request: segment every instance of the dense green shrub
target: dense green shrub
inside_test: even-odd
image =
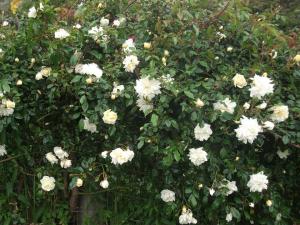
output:
[[[299,182],[300,104],[299,95],[300,61],[295,44],[290,50],[287,36],[275,27],[274,22],[259,14],[252,14],[251,10],[237,1],[221,5],[213,1],[125,1],[108,0],[104,1],[88,1],[79,5],[66,4],[56,9],[49,1],[34,4],[34,8],[19,12],[0,28],[1,39],[0,80],[1,95],[0,116],[1,144],[0,157],[0,218],[1,224],[64,224],[75,223],[80,199],[90,195],[98,204],[99,222],[94,218],[85,224],[167,224],[172,225],[183,219],[182,215],[191,211],[198,224],[293,224],[299,220]],[[254,173],[267,182],[252,186]],[[275,106],[285,106],[276,115],[273,111]],[[160,192],[166,188],[175,192],[175,200],[172,192]]]

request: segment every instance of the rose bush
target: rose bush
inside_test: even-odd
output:
[[[91,1],[54,6],[48,1],[33,3],[10,19],[2,20],[1,33],[0,86],[1,90],[0,121],[1,140],[0,155],[1,192],[0,197],[0,224],[66,224],[78,222],[76,213],[82,210],[79,203],[83,196],[92,196],[100,205],[97,218],[84,218],[85,224],[171,224],[292,224],[299,221],[299,202],[298,185],[300,128],[299,119],[300,112],[299,87],[300,67],[296,48],[288,48],[288,37],[274,26],[276,19],[255,13],[238,1],[221,4],[213,1]]]

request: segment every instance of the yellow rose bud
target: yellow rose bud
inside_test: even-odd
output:
[[[168,50],[164,50],[164,56],[166,56],[166,57],[170,55],[169,51]]]
[[[266,73],[265,71],[262,75],[263,77],[267,77],[268,75],[267,71]]]
[[[300,61],[300,54],[298,54],[292,59],[297,63],[299,63]]]
[[[92,84],[93,83],[93,79],[91,78],[87,78],[86,81],[87,84]]]
[[[115,100],[116,99],[116,95],[112,94],[111,97],[112,100]]]
[[[201,108],[204,106],[204,102],[200,99],[198,98],[195,102],[196,107]]]
[[[7,108],[11,109],[15,108],[15,102],[8,100],[7,99],[6,103],[5,103]]]
[[[145,50],[146,49],[150,49],[151,47],[151,42],[145,42],[144,45]]]
[[[19,62],[19,58],[15,58],[15,62],[18,63]]]
[[[22,80],[18,80],[16,83],[17,87],[18,86],[22,85]]]
[[[165,57],[163,57],[162,60],[163,65],[166,66],[166,61],[167,61]]]
[[[267,206],[271,207],[272,205],[272,201],[271,200],[267,200],[266,203]]]

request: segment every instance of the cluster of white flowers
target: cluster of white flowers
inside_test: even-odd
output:
[[[174,78],[170,76],[172,75],[168,74],[167,75],[163,75],[161,78],[163,83],[166,84],[173,84]]]
[[[134,41],[131,37],[130,39],[126,40],[122,45],[123,52],[127,55],[126,56],[123,61],[124,68],[126,72],[128,72],[133,73],[137,66],[139,65],[140,61],[139,61],[137,56],[131,53],[134,52],[136,50]]]
[[[134,152],[132,151],[128,148],[125,150],[124,150],[120,148],[115,148],[117,149],[112,150],[110,154],[111,160],[112,160],[111,162],[116,165],[121,165],[129,161],[133,161],[132,160],[134,156]]]
[[[6,146],[4,145],[0,145],[0,156],[3,156],[7,154]]]
[[[43,190],[48,192],[54,189],[55,187],[55,181],[54,177],[44,176],[43,177],[40,181],[41,185],[41,186]]]
[[[95,26],[91,28],[88,32],[89,35],[96,41],[100,40],[104,35],[104,31],[103,27],[99,26]]]
[[[179,217],[179,224],[197,224],[197,219],[194,218],[193,215],[192,211],[189,209],[185,209],[185,207],[182,211],[181,215]]]
[[[103,114],[103,117],[102,118],[104,122],[104,123],[113,125],[114,124],[116,123],[117,117],[118,119],[117,113],[114,112],[110,109],[106,110]]]
[[[41,80],[41,79],[49,77],[51,74],[52,69],[49,67],[42,67],[42,69],[36,74],[35,79],[37,80]]]
[[[8,99],[3,98],[1,101],[0,108],[0,117],[5,116],[9,116],[13,114],[14,112],[15,104],[16,103]],[[3,97],[3,93],[0,93],[0,97]]]
[[[194,130],[195,139],[201,141],[208,140],[211,135],[212,135],[212,131],[210,125],[206,123],[205,122],[201,128],[198,123]]]
[[[88,118],[85,118],[83,121],[83,122],[84,127],[82,128],[92,133],[97,133],[97,128],[96,124],[90,122]]]
[[[131,38],[127,40],[122,44],[122,48],[124,52],[124,53],[129,54],[136,50],[134,40]]]
[[[70,36],[70,35],[65,29],[61,28],[57,30],[54,35],[56,39],[61,39],[61,40],[66,38]]]
[[[48,152],[45,156],[48,161],[53,165],[58,163],[58,158],[60,161],[60,166],[63,168],[68,168],[72,166],[72,163],[70,159],[68,159],[69,155],[69,154],[60,147],[54,147],[53,152],[54,150],[54,155],[52,152]]]
[[[175,200],[175,192],[172,191],[167,189],[165,189],[161,191],[161,199],[165,202],[174,202]]]
[[[263,131],[261,126],[258,123],[257,119],[249,118],[243,116],[241,120],[240,121],[241,123],[237,129],[235,129],[236,135],[237,138],[244,143],[248,143],[252,144],[253,142],[257,137],[259,133]]]
[[[218,38],[220,42],[221,40],[226,38],[227,36],[225,34],[218,31],[216,34],[216,35]]]
[[[263,171],[260,172],[256,174],[252,174],[250,177],[250,180],[248,181],[247,186],[248,187],[250,188],[250,192],[261,192],[265,189],[267,189],[268,185],[268,179],[266,175],[265,176]]]
[[[161,89],[161,82],[155,79],[150,79],[149,77],[145,77],[138,80],[136,80],[135,90],[138,96],[137,104],[141,111],[145,112],[147,111],[151,111],[153,108],[152,100],[153,98],[161,93],[160,89]]]
[[[270,78],[263,76],[255,75],[254,78],[252,78],[251,88],[249,89],[250,91],[250,96],[252,97],[256,97],[259,99],[260,99],[266,95],[269,94],[273,93],[274,89],[274,84],[271,82],[273,82]]]
[[[97,81],[102,77],[103,73],[102,69],[100,69],[98,65],[94,63],[89,63],[91,64],[77,64],[75,68],[75,72],[81,74],[90,76],[94,81]]]
[[[234,113],[234,110],[237,104],[235,104],[237,103],[232,101],[228,98],[224,98],[226,99],[222,101],[219,101],[213,104],[214,110],[218,110],[222,112],[222,113],[225,112],[232,114]]]
[[[188,155],[190,160],[194,165],[198,166],[202,164],[207,161],[207,152],[204,151],[202,147],[198,147],[200,148],[193,148],[189,149],[189,155]]]

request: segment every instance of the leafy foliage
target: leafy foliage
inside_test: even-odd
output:
[[[8,155],[0,157],[0,224],[27,224],[32,223],[55,224],[68,224],[75,221],[74,211],[78,210],[78,198],[89,195],[99,204],[99,222],[86,218],[86,224],[166,224],[176,224],[183,205],[191,209],[200,224],[227,224],[225,217],[228,212],[234,217],[230,224],[291,224],[299,222],[299,182],[300,104],[298,88],[300,84],[300,68],[292,61],[298,49],[289,47],[287,38],[276,26],[276,21],[263,19],[238,0],[221,6],[214,1],[154,1],[106,0],[99,5],[99,1],[87,1],[81,6],[67,4],[57,8],[49,1],[44,1],[44,10],[38,10],[36,18],[27,18],[27,11],[19,11],[9,26],[1,27],[0,31],[5,37],[0,42],[3,54],[0,60],[0,89],[5,97],[14,101],[16,105],[13,115],[0,118],[1,145],[6,145]],[[265,71],[275,84],[275,93],[263,99],[271,106],[278,104],[288,105],[290,113],[288,120],[277,124],[273,130],[260,134],[253,144],[244,144],[235,137],[236,122],[245,114],[262,121],[270,115],[269,111],[255,108],[263,101],[250,97],[248,88],[239,89],[234,87],[232,79],[236,73],[244,74],[248,79]],[[160,95],[154,98],[154,108],[152,112],[142,113],[136,105],[137,96],[134,87],[136,80],[147,76],[161,80],[167,73],[173,78],[173,82],[164,84]],[[125,72],[122,63],[124,56],[122,45],[127,38],[133,38],[140,63],[134,73]],[[127,146],[135,152],[133,161],[117,167],[101,156],[101,152]],[[56,146],[61,146],[71,155],[72,167],[65,169],[47,162],[44,156]],[[109,40],[95,40],[87,33],[92,27],[100,25],[100,17],[107,17],[111,24],[114,19],[127,18],[118,28],[110,25],[105,30]],[[95,63],[103,69],[103,75],[99,82],[87,83],[87,76],[73,72],[78,63]],[[268,189],[261,193],[251,193],[247,185],[250,175],[263,170],[268,176],[269,184]],[[188,148],[203,146],[208,153],[208,162],[198,167],[191,164],[188,158]],[[195,140],[193,131],[196,124],[211,123],[213,134],[208,141],[202,142]],[[213,103],[228,97],[238,103],[234,114],[221,113],[213,109]],[[220,189],[212,197],[209,193],[210,188],[218,189],[223,179],[237,181],[238,192],[226,197]],[[40,179],[45,175],[56,177],[56,188],[50,192],[44,192],[41,188]],[[118,113],[116,125],[105,124],[102,119],[103,114],[108,108]],[[160,191],[167,188],[176,192],[176,201],[166,204],[160,198]],[[91,133],[83,129],[85,117],[97,125],[99,133]],[[43,66],[51,67],[51,76],[37,81],[35,77]],[[125,91],[115,99],[110,98],[115,82],[125,86]],[[69,37],[62,40],[54,38],[54,34],[61,27],[70,33]],[[99,182],[107,176],[110,184],[109,189],[101,189]],[[289,149],[290,155],[287,159],[278,158],[277,152]],[[84,180],[83,187],[75,187],[78,176]],[[202,108],[196,107],[195,102],[199,97],[205,104]],[[251,108],[246,112],[242,105],[246,102],[251,102]],[[279,54],[275,59],[269,56],[273,49]],[[227,37],[220,40],[216,32],[223,32]],[[151,48],[144,48],[144,42],[151,42]],[[265,204],[269,198],[272,202],[271,208]],[[82,25],[81,29],[73,28],[78,23]],[[22,80],[22,85],[17,85],[18,80]],[[253,202],[254,208],[248,206]]]

